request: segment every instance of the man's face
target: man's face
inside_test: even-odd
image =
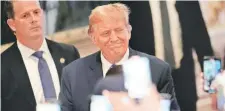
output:
[[[126,52],[127,49],[129,45],[129,41],[131,36],[131,33],[129,29],[130,25],[126,23],[124,19],[123,19],[117,15],[114,15],[112,19],[112,17],[105,18],[103,16],[103,20],[100,22],[96,24],[95,23],[93,34],[93,40],[95,44],[99,47],[102,52],[104,56],[109,56],[112,58],[122,57]]]
[[[24,41],[27,40],[37,39],[43,36],[43,12],[38,1],[13,1],[14,18],[8,19],[8,21],[7,22],[12,30],[15,31],[18,38],[16,38]]]

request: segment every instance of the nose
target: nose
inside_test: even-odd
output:
[[[115,31],[112,31],[110,38],[110,42],[113,42],[118,40],[117,33],[116,35]]]
[[[35,16],[32,12],[31,17],[31,23],[36,23],[37,21],[37,19],[36,14]]]

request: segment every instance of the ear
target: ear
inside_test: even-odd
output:
[[[93,35],[93,29],[92,31],[91,26],[89,26],[87,33],[88,31],[88,35],[93,43],[95,44],[95,39]]]
[[[96,39],[93,33],[89,33],[89,35],[93,43],[96,44]]]
[[[131,34],[132,28],[132,26],[130,25],[128,25],[128,30]]]
[[[128,39],[130,40],[131,36],[132,26],[130,25],[128,25],[128,29],[129,37]]]
[[[12,31],[16,32],[15,23],[16,22],[12,19],[8,19],[7,22],[7,23]]]

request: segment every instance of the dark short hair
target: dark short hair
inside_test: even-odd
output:
[[[15,14],[13,7],[13,1],[9,0],[5,1],[3,2],[5,2],[4,5],[4,9],[6,12],[6,16],[7,14],[8,19],[13,18],[14,18]],[[42,9],[42,4],[40,2],[39,0],[39,2],[41,6]]]
[[[14,14],[13,5],[12,1],[8,0],[10,1],[5,1],[4,7],[8,18],[14,18]]]

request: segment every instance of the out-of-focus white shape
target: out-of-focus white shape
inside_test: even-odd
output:
[[[60,107],[59,104],[55,104],[48,103],[44,104],[37,104],[36,109],[36,111],[60,111]]]
[[[149,86],[151,83],[151,75],[150,66],[148,58],[142,57],[137,57],[139,58],[131,59],[129,60],[124,63],[123,66],[124,75],[125,83],[124,82],[125,87],[128,91],[128,95],[132,98],[142,98],[148,94],[149,92]]]
[[[160,111],[170,111],[170,107],[171,101],[168,99],[163,99],[161,100],[160,101]]]
[[[112,111],[112,106],[108,100],[105,96],[97,95],[93,95],[91,98],[91,100],[90,111]]]

